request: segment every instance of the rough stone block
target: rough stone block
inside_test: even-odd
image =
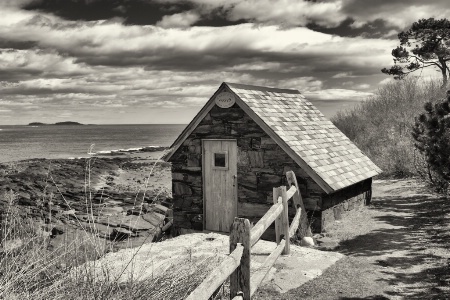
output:
[[[181,182],[172,182],[172,186],[173,194],[178,195],[192,195],[192,191],[190,187],[186,184]]]
[[[251,167],[260,168],[264,167],[264,152],[260,151],[248,151],[248,156]]]
[[[183,173],[173,172],[172,173],[172,180],[177,181],[184,181],[185,179],[185,177]]]
[[[277,187],[281,185],[281,177],[282,176],[273,174],[265,173],[261,173],[259,177],[258,178],[258,189],[264,190],[268,190],[272,191],[273,187]]]
[[[246,138],[242,136],[237,140],[238,152],[239,150],[243,151],[248,150],[251,148],[251,138]]]
[[[240,173],[239,171],[238,176],[238,178],[237,179],[239,187],[246,188],[248,188],[256,190],[258,182],[258,181],[257,177],[255,173],[245,172],[247,173]]]
[[[250,160],[247,151],[238,151],[237,162],[238,166],[250,166]]]
[[[261,148],[261,138],[251,138],[251,148],[257,150]]]
[[[199,154],[189,154],[187,157],[187,166],[190,167],[200,167],[201,165],[201,158]]]

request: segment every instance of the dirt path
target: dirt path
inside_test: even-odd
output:
[[[270,290],[259,291],[258,299],[450,299],[450,202],[429,192],[420,184],[413,180],[382,180],[374,182],[374,198],[371,206],[349,214],[327,231],[327,239],[337,241],[339,245],[332,250],[347,255],[327,270],[319,277],[288,293],[280,294]]]

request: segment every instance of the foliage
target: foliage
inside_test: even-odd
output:
[[[394,65],[389,68],[383,68],[382,72],[389,75],[393,75],[395,79],[401,79],[410,73],[424,68],[433,67],[438,68],[442,75],[444,88],[447,84],[450,71],[447,61],[450,61],[450,21],[446,19],[435,20],[433,17],[428,19],[422,19],[413,23],[411,29],[398,33],[398,38],[400,42],[399,46],[392,50],[392,55],[394,58]]]
[[[446,189],[450,180],[450,95],[450,91],[447,91],[447,97],[443,101],[436,103],[427,102],[424,106],[425,113],[420,114],[413,127],[412,135],[415,141],[414,145],[424,156],[429,167],[432,172],[428,173],[430,181],[441,188]],[[432,174],[437,175],[434,179]]]
[[[367,155],[383,170],[383,175],[389,177],[401,177],[417,175],[419,169],[416,162],[422,158],[416,156],[414,145],[411,135],[411,129],[414,123],[414,119],[421,111],[426,99],[438,99],[444,95],[438,80],[423,81],[413,78],[408,78],[401,81],[396,81],[381,86],[371,98],[361,103],[350,110],[339,112],[331,121],[345,134]]]

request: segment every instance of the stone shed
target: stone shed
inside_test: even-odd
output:
[[[286,185],[285,173],[291,170],[295,172],[302,197],[315,231],[321,231],[328,223],[341,218],[341,213],[371,200],[372,177],[382,171],[367,157],[335,126],[297,90],[283,89],[228,83],[224,82],[174,142],[166,158],[172,165],[172,178],[175,233],[189,229],[228,232],[234,217],[245,217],[256,223],[273,204],[272,189],[281,185]]]

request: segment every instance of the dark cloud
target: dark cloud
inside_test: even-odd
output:
[[[132,1],[124,0],[95,0],[91,1],[81,0],[42,0],[25,4],[22,9],[33,11],[39,11],[53,14],[65,19],[75,21],[88,21],[105,20],[119,18],[124,19],[124,24],[131,25],[155,25],[165,16],[197,10],[202,17],[199,21],[195,23],[195,26],[212,26],[216,27],[240,24],[246,22],[245,20],[230,21],[227,16],[228,12],[224,7],[218,7],[208,10],[204,7],[188,1],[171,2],[144,0],[136,0]]]
[[[162,19],[163,16],[187,11],[191,10],[194,6],[190,2],[170,3],[165,4],[153,1],[135,0],[136,1],[118,0],[95,0],[91,1],[81,0],[41,0],[41,1],[29,3],[23,7],[23,9],[33,11],[40,11],[53,14],[65,19],[70,20],[77,21],[81,20],[86,21],[92,21],[119,18],[124,19],[125,24],[134,25],[153,25]]]
[[[39,44],[35,41],[15,41],[4,39],[0,39],[0,49],[14,49],[21,50],[33,48],[37,46]]]
[[[354,27],[355,20],[351,18],[347,18],[336,27],[329,27],[321,26],[315,23],[311,23],[307,25],[308,28],[315,31],[344,37],[357,37],[362,36],[368,38],[396,38],[396,34],[388,34],[392,30],[397,32],[401,31],[399,27],[387,24],[386,20],[380,19],[370,21],[359,27]]]

